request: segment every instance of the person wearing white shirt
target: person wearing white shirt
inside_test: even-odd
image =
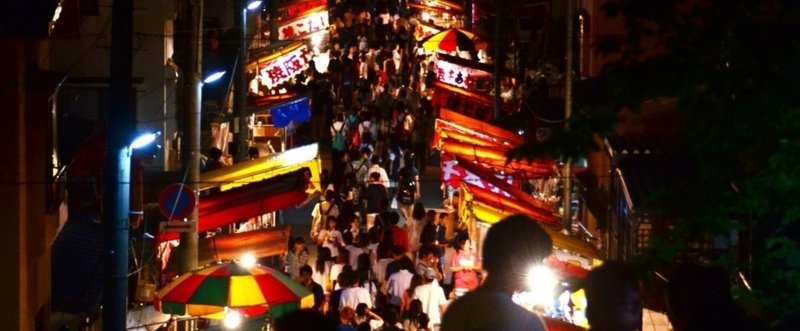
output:
[[[433,282],[436,276],[435,271],[431,268],[427,268],[422,276],[423,280],[423,285],[418,286],[414,291],[412,299],[417,299],[421,301],[423,312],[427,314],[429,318],[429,328],[436,329],[441,323],[441,317],[447,305],[447,300],[441,287]]]
[[[365,303],[369,309],[370,308],[373,307],[372,298],[368,289],[360,287],[356,282],[349,287],[343,290],[341,294],[341,297],[338,309],[340,310],[345,307],[349,307],[355,309],[359,303]]]
[[[323,247],[329,248],[331,252],[331,256],[335,258],[339,255],[339,249],[343,244],[343,238],[340,231],[336,229],[336,222],[335,217],[329,216],[327,229],[320,231],[320,232],[317,238],[317,244]]]
[[[389,303],[395,305],[400,306],[401,304],[403,293],[410,287],[411,279],[415,275],[405,268],[403,268],[389,276],[387,283],[387,296],[389,296]]]
[[[388,189],[390,188],[390,184],[389,177],[386,171],[380,164],[380,156],[376,155],[373,155],[370,161],[371,165],[367,172],[366,176],[363,179],[364,183],[369,182],[369,175],[374,172],[378,172],[380,174],[380,178],[378,182],[379,184],[383,185]]]
[[[386,268],[388,264],[394,260],[390,255],[389,249],[382,246],[379,250],[377,254],[378,261],[373,263],[373,273],[378,282],[382,284],[387,280],[386,273]]]

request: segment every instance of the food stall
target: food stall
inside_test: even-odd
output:
[[[451,110],[485,122],[490,122],[494,116],[494,97],[490,95],[493,88],[494,67],[491,65],[444,54],[437,54],[435,67],[436,81],[433,87],[432,103],[435,108],[447,108]],[[513,104],[504,99],[501,106],[507,112],[514,112]],[[514,88],[513,84],[507,86],[501,91],[501,95]]]
[[[197,228],[198,232],[204,232],[231,225],[236,222],[251,218],[262,218],[274,220],[274,213],[281,210],[306,203],[320,193],[320,158],[317,144],[312,144],[248,161],[241,162],[232,166],[202,173],[200,179],[200,195]],[[288,230],[270,224],[266,229],[248,232],[214,236],[200,243],[201,258],[237,255],[246,251],[269,256],[282,253],[285,248]],[[159,232],[154,241],[160,244],[159,250],[162,261],[162,269],[167,267],[171,248],[169,241],[177,239],[178,234],[174,232]]]
[[[439,0],[416,0],[408,2],[408,6],[417,12],[416,18],[423,22],[431,23],[437,26],[450,27],[460,27],[464,24],[462,22],[463,16],[463,8],[461,4],[453,1]]]

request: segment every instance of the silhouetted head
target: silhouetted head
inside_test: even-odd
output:
[[[639,283],[633,271],[622,263],[614,261],[606,261],[603,265],[591,271],[583,282],[587,300],[587,307],[586,316],[593,330],[615,330],[624,331],[641,329],[642,317],[642,304],[639,292]]]
[[[512,215],[491,226],[483,242],[482,251],[483,268],[489,273],[489,277],[504,280],[509,286],[513,285],[516,289],[526,287],[527,271],[531,266],[542,264],[544,259],[552,253],[552,241],[550,237],[533,218],[523,215]]]

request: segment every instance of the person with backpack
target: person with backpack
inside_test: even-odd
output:
[[[328,217],[337,217],[339,213],[338,207],[335,201],[336,197],[334,191],[330,190],[326,190],[323,200],[317,203],[312,212],[311,230],[309,236],[312,238],[318,238],[320,232],[324,229],[325,221]]]
[[[372,111],[367,110],[362,113],[362,120],[359,124],[356,131],[359,133],[360,143],[359,149],[368,148],[371,150],[375,150],[373,145],[375,141],[374,138],[376,134],[376,125],[374,124],[373,117],[374,117]]]
[[[397,184],[398,186],[397,200],[398,204],[398,209],[401,215],[407,220],[411,219],[412,214],[411,213],[414,203],[420,199],[421,195],[421,190],[419,178],[419,172],[415,165],[414,158],[414,154],[407,150],[404,154],[404,165],[399,171]]]
[[[338,155],[346,150],[346,141],[347,127],[345,123],[344,113],[337,113],[333,123],[330,128],[331,134],[332,139],[333,159],[337,159]]]

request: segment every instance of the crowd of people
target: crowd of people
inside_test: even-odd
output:
[[[528,286],[521,270],[532,264],[539,264],[552,253],[552,240],[533,219],[518,215],[494,224],[486,235],[479,255],[463,225],[459,223],[452,236],[447,237],[443,221],[449,215],[426,209],[421,200],[420,175],[425,171],[429,142],[434,133],[435,112],[427,96],[434,81],[433,59],[415,48],[411,15],[404,1],[394,0],[339,0],[331,10],[328,72],[320,73],[312,64],[302,87],[310,93],[313,114],[322,119],[318,132],[298,132],[298,136],[321,135],[330,141],[332,167],[322,172],[323,198],[314,207],[311,214],[310,244],[317,247],[314,261],[302,236],[292,238],[285,260],[286,272],[315,294],[313,309],[295,312],[274,322],[277,330],[544,330],[551,322],[513,302],[512,295]],[[638,330],[641,326],[642,299],[639,295],[640,284],[627,266],[609,263],[592,271],[584,284],[589,302],[586,317],[595,330]],[[697,293],[688,293],[680,284],[689,286],[690,280],[677,277],[670,301],[674,306],[673,323],[676,330],[721,329],[709,326],[710,321],[722,325],[721,316],[742,313],[726,300],[720,318],[703,318],[691,303]],[[752,325],[731,317],[740,324],[723,323],[731,330]],[[714,317],[720,311],[701,311]],[[445,266],[453,273],[446,280]],[[455,251],[445,259],[445,249]]]
[[[532,218],[516,214],[491,226],[485,237],[480,262],[469,248],[469,240],[458,235],[455,240],[461,251],[451,261],[456,279],[453,288],[445,289],[435,246],[423,245],[414,261],[398,243],[381,241],[375,246],[369,239],[371,233],[381,238],[375,230],[357,235],[357,244],[348,243],[332,262],[328,248],[320,248],[321,256],[313,266],[303,265],[298,268],[298,280],[314,293],[315,303],[313,309],[298,311],[275,321],[276,330],[459,330],[578,330],[583,329],[529,310],[513,301],[514,294],[529,286],[524,267],[539,264],[554,252],[552,239]],[[734,302],[726,272],[720,268],[685,262],[677,264],[667,275],[669,281],[662,295],[673,330],[683,331],[706,330],[760,330],[768,328]],[[645,303],[641,278],[632,266],[619,262],[609,261],[591,271],[578,285],[585,290],[587,303],[586,314],[591,330],[633,331],[642,329],[642,316]],[[467,276],[456,276],[467,270]],[[352,252],[359,255],[351,260]]]
[[[444,308],[450,300],[478,287],[481,262],[471,247],[466,231],[456,231],[453,238],[445,238],[446,231],[443,222],[449,215],[426,209],[422,202],[415,202],[404,225],[400,226],[401,216],[399,212],[388,208],[383,202],[366,227],[357,215],[342,216],[332,190],[328,190],[325,199],[315,207],[314,216],[324,220],[320,227],[312,229],[310,234],[317,244],[315,262],[310,264],[303,237],[294,237],[286,261],[288,274],[298,280],[314,293],[315,300],[314,309],[347,325],[370,330],[426,330],[440,324]],[[451,279],[445,281],[444,248],[452,244],[456,249],[448,267],[453,271]],[[373,172],[371,185],[379,187],[379,172]]]

